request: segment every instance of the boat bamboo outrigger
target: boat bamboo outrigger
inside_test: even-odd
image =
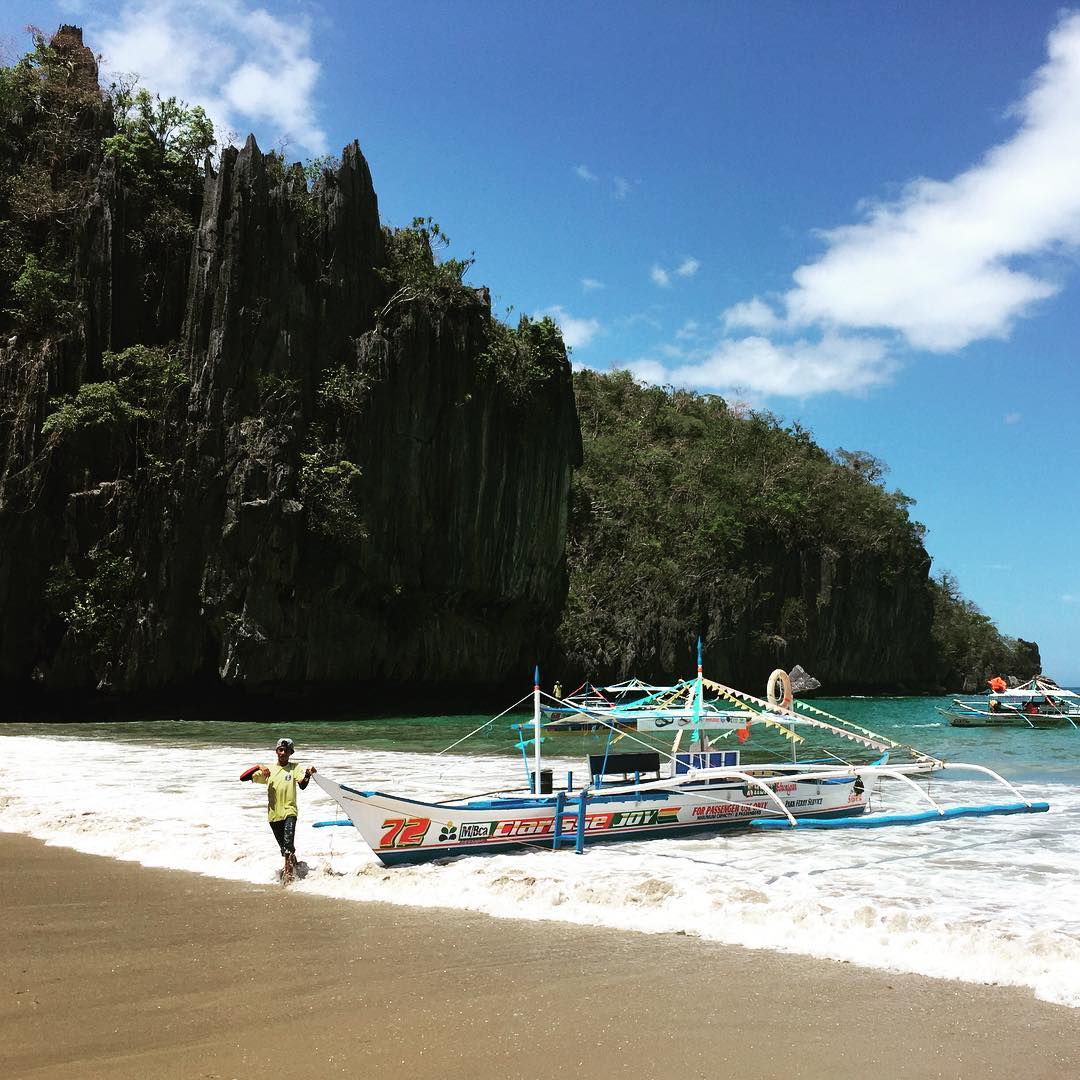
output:
[[[958,817],[1043,812],[1049,804],[1028,800],[1004,778],[984,766],[946,762],[791,698],[788,674],[779,670],[770,677],[765,700],[703,677],[699,643],[697,677],[666,687],[645,687],[637,711],[624,701],[615,715],[609,705],[588,706],[543,694],[535,674],[532,724],[516,724],[527,785],[498,793],[436,802],[416,800],[337,783],[318,772],[314,779],[349,818],[315,825],[353,824],[378,858],[388,866],[476,853],[506,852],[525,846],[559,847],[572,843],[579,853],[590,842],[687,835],[724,829],[875,827]],[[550,772],[542,768],[543,733],[560,722],[556,708],[607,731],[604,753],[589,755],[588,781],[576,787],[569,773],[564,788],[555,791]],[[915,782],[947,768],[984,774],[1003,785],[1018,801],[980,806],[943,807]],[[872,789],[886,778],[914,790],[927,805],[926,811],[907,814],[868,814]],[[741,749],[753,729],[788,749],[782,760],[752,761]],[[647,739],[674,730],[671,752],[659,749]],[[636,744],[632,753],[612,750],[622,740]],[[471,733],[476,734],[512,711],[508,710]]]

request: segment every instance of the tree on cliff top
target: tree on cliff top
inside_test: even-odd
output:
[[[109,96],[116,133],[103,141],[103,150],[115,158],[129,182],[142,191],[157,192],[164,183],[179,197],[190,197],[195,186],[201,186],[203,161],[216,142],[213,125],[200,106],[189,107],[175,97],[163,98],[135,85],[133,77],[122,77],[111,86]]]
[[[445,258],[442,254],[450,247],[450,239],[430,217],[415,217],[407,228],[384,228],[386,264],[379,272],[385,284],[394,291],[380,314],[384,315],[399,304],[422,300],[440,307],[450,308],[476,303],[476,291],[465,285],[463,278],[475,261],[472,255],[465,259]]]
[[[33,49],[12,66],[0,68],[0,331],[9,319],[27,333],[45,334],[69,324],[76,308],[71,231],[85,208],[103,157],[112,156],[128,186],[143,203],[141,218],[137,215],[129,239],[151,250],[187,238],[193,230],[201,192],[203,159],[214,143],[214,128],[202,109],[137,88],[135,76],[120,77],[105,94],[99,85],[97,63],[76,27],[62,27],[49,39],[32,27]]]
[[[1024,682],[1041,672],[1041,659],[1037,644],[1002,635],[990,619],[973,603],[962,596],[955,576],[944,570],[930,584],[934,602],[933,636],[937,649],[938,665],[936,676],[939,685],[954,690],[985,691],[987,679],[994,675],[1012,675]]]
[[[12,66],[0,68],[0,332],[12,322],[46,330],[70,313],[70,236],[75,220],[85,203],[90,185],[89,166],[100,155],[100,130],[104,109],[94,56],[82,45],[81,32],[64,26],[50,39],[31,26],[33,49]]]

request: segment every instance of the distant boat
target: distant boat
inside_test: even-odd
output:
[[[540,706],[542,723],[546,734],[595,731],[612,728],[619,731],[676,731],[688,728],[699,730],[720,730],[746,726],[748,710],[737,702],[701,693],[702,687],[696,680],[681,680],[671,685],[654,685],[635,678],[620,683],[599,687],[587,682],[562,699],[551,699]]]
[[[991,690],[985,695],[954,698],[949,706],[936,709],[955,727],[972,727],[1060,728],[1066,726],[1080,729],[1080,695],[1071,690],[1061,688],[1045,677],[1036,677],[1014,688],[1005,687],[1001,679],[991,680]]]

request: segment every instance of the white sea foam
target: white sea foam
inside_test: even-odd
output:
[[[500,917],[560,920],[644,932],[681,931],[728,943],[849,961],[873,967],[978,982],[1027,986],[1045,1000],[1080,1008],[1080,912],[1075,903],[1080,860],[1080,789],[1054,783],[1031,795],[1050,800],[1051,814],[977,819],[871,831],[738,833],[701,838],[590,846],[585,856],[526,849],[515,855],[464,858],[440,864],[383,869],[352,828],[313,828],[313,822],[337,817],[335,805],[314,785],[303,794],[297,847],[307,872],[294,888],[352,900],[469,909]],[[265,788],[235,782],[253,752],[241,746],[180,746],[25,734],[0,738],[0,828],[94,854],[259,883],[274,881],[281,860],[265,821]],[[324,749],[317,754],[320,771],[343,782],[419,795],[460,795],[463,776],[470,792],[494,789],[507,781],[507,759]],[[947,805],[1003,799],[992,783],[937,781],[933,794]],[[914,809],[914,793],[889,794],[890,809]]]

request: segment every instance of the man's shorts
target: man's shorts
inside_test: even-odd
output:
[[[290,816],[278,821],[270,822],[270,826],[279,845],[282,855],[295,854],[294,840],[297,816]]]

